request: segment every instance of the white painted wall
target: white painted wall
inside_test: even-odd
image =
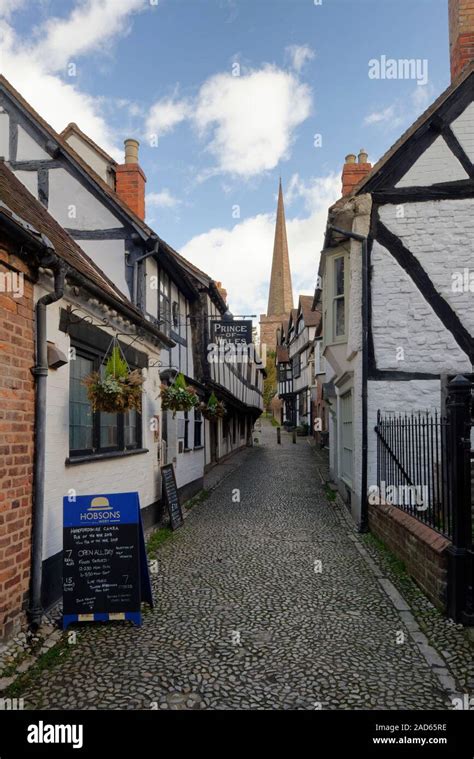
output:
[[[125,240],[111,239],[113,240],[81,240],[77,242],[80,246],[94,262],[129,299],[131,294],[125,278],[126,274],[125,269],[126,264],[125,257]]]
[[[92,149],[90,145],[86,142],[78,135],[74,134],[70,134],[67,138],[67,142],[76,153],[83,158],[83,159],[109,186],[113,187],[113,180],[107,170],[110,164],[103,156]]]
[[[458,160],[453,154],[447,145],[443,137],[439,136],[428,149],[424,152],[399,181],[395,186],[398,188],[413,186],[429,186],[435,183],[468,179],[468,175]]]
[[[44,560],[62,550],[62,499],[70,489],[75,489],[78,495],[139,491],[141,507],[145,507],[159,500],[161,493],[158,452],[158,446],[146,420],[160,412],[158,371],[148,369],[144,388],[143,411],[143,447],[149,449],[148,453],[70,466],[64,465],[69,451],[69,366],[65,365],[57,370],[50,370],[48,375],[46,441],[44,546],[43,555]],[[47,339],[55,343],[59,349],[67,354],[70,342],[68,335],[58,330],[60,307],[67,307],[67,298],[47,308]],[[42,286],[35,286],[35,300],[46,292]],[[148,348],[151,358],[159,360],[158,349]]]
[[[30,171],[16,170],[14,173],[18,179],[29,191],[37,200],[38,198],[38,175],[37,171]]]
[[[51,156],[28,134],[22,126],[18,126],[17,161],[28,160],[50,160]]]
[[[380,210],[380,217],[383,222],[415,256],[429,276],[436,289],[455,311],[470,333],[474,335],[474,310],[473,306],[474,284],[474,198],[454,200],[444,200],[404,204],[404,218],[397,218],[397,206],[385,205]],[[456,273],[463,273],[465,269],[471,271],[473,279],[472,288],[460,292],[453,285]]]
[[[0,157],[6,158],[4,160],[9,160],[9,114],[0,110]]]
[[[63,168],[58,168],[49,170],[49,211],[63,227],[84,230],[94,230],[118,228],[123,226],[119,219],[91,194],[91,192]]]
[[[451,128],[464,150],[472,162],[474,163],[474,103],[470,103],[461,115],[451,123]]]
[[[461,350],[451,334],[444,326],[431,307],[409,277],[386,249],[375,241],[372,251],[372,326],[377,369],[419,372],[440,373],[448,373],[454,371],[470,371],[470,363],[465,353]],[[397,351],[403,356],[403,360],[397,360]]]

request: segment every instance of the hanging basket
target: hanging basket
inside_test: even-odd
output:
[[[208,403],[200,403],[200,411],[204,418],[210,421],[216,420],[225,416],[227,412],[225,406],[223,402],[218,400],[216,396],[213,392],[209,398]]]
[[[115,337],[112,342],[113,346],[103,372],[94,372],[87,376],[83,381],[88,393],[88,397],[94,412],[115,413],[125,413],[131,410],[141,411],[143,380],[140,370],[131,371]]]
[[[189,411],[196,407],[199,403],[199,399],[193,387],[186,385],[186,381],[184,376],[180,372],[171,386],[162,385],[160,394],[162,409],[173,411],[173,419],[178,411]]]

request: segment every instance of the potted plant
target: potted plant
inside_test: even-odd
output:
[[[227,412],[224,404],[221,400],[220,402],[213,391],[206,403],[200,403],[200,410],[203,416],[210,421],[215,420],[219,418],[223,418]]]
[[[114,346],[102,372],[98,371],[92,373],[82,381],[87,388],[88,396],[94,412],[99,411],[109,413],[124,413],[134,409],[140,412],[141,408],[143,378],[139,369],[131,371],[118,346]]]
[[[162,385],[160,397],[163,410],[173,410],[173,419],[178,411],[188,411],[195,407],[199,404],[199,399],[193,387],[186,385],[186,381],[184,376],[181,372],[170,386]]]

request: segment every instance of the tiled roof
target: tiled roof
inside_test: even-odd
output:
[[[308,327],[314,326],[318,326],[321,319],[321,313],[318,311],[313,311],[312,308],[314,296],[308,295],[300,295],[299,300],[300,305],[303,316],[305,326]]]
[[[67,264],[114,299],[118,305],[126,306],[128,311],[141,323],[145,322],[143,315],[79,246],[72,238],[48,212],[44,206],[37,200],[17,178],[4,161],[0,159],[0,214],[24,226],[25,221],[30,226],[29,233],[35,236],[41,235],[49,241],[53,247],[56,254]],[[171,343],[165,335],[161,335],[166,344]]]

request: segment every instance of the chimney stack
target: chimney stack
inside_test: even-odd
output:
[[[361,148],[357,157],[355,154],[349,154],[346,156],[342,174],[342,195],[345,196],[351,193],[358,183],[371,171],[372,167],[371,163],[368,162],[368,155],[366,151]]]
[[[474,61],[474,0],[449,0],[449,36],[450,52],[451,80],[454,81],[461,73],[464,68],[469,64]]]
[[[215,283],[218,291],[225,303],[227,304],[227,298],[228,294],[226,289],[222,286],[222,282],[218,281]]]
[[[124,144],[125,146],[125,163],[116,167],[116,193],[140,219],[145,220],[145,195],[146,177],[139,164],[139,142],[134,139],[127,139]]]

